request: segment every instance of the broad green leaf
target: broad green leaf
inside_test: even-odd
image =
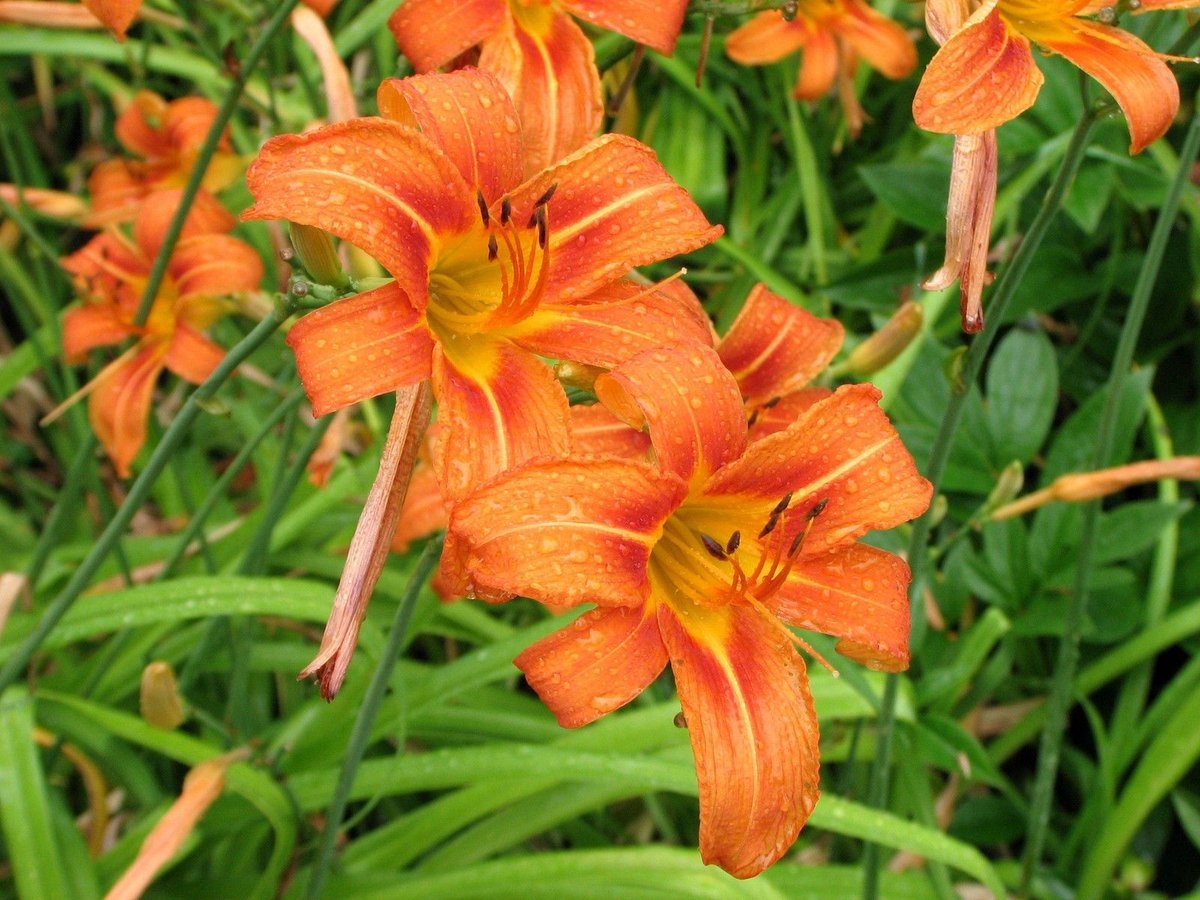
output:
[[[1057,364],[1054,350],[1044,333],[1015,328],[1000,341],[989,364],[986,381],[986,416],[994,453],[992,460],[999,467],[1014,459],[1027,463],[1041,447],[1053,420],[1057,404],[1058,390]]]
[[[24,900],[60,900],[73,894],[68,888],[65,863],[55,834],[42,764],[33,734],[33,703],[25,690],[13,687],[0,696],[0,826],[3,830],[8,858],[20,897]]]

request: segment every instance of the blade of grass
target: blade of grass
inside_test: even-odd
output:
[[[54,833],[47,795],[47,786],[33,735],[33,702],[23,689],[13,688],[0,697],[0,822],[3,826],[7,855],[19,896],[28,900],[57,900],[71,895],[64,877],[65,868]]]
[[[1037,776],[1032,794],[1022,878],[1022,893],[1027,893],[1040,860],[1049,822],[1068,710],[1071,702],[1079,656],[1079,645],[1091,590],[1092,562],[1100,509],[1100,501],[1092,501],[1085,507],[1077,560],[1077,576],[1064,619],[1063,634],[1046,709]],[[1132,297],[1110,372],[1102,421],[1097,436],[1092,469],[1107,467],[1114,443],[1121,388],[1133,362],[1133,357],[1178,210],[1181,196],[1200,148],[1200,118],[1194,118],[1181,151],[1179,168],[1158,215]]]

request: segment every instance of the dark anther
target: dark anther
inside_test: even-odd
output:
[[[748,419],[747,428],[752,428],[755,424],[758,418],[759,414],[759,409],[753,410]]]
[[[760,540],[766,537],[774,530],[778,523],[779,519],[779,515],[773,513],[770,517],[758,536]]]
[[[723,546],[713,538],[705,534],[701,534],[700,537],[702,544],[710,555],[719,560],[723,561],[727,559],[727,554]]]
[[[674,716],[673,721],[675,727],[685,729],[688,727],[686,718],[684,713],[681,711]]]
[[[771,517],[777,517],[783,513],[789,506],[792,498],[792,493],[788,492],[771,511]]]
[[[553,196],[557,189],[557,183],[553,183],[538,199],[535,203],[535,207],[541,207],[548,203]]]
[[[725,552],[730,555],[736,552],[740,545],[741,539],[740,531],[736,530],[731,534],[725,548]]]
[[[829,503],[829,498],[825,498],[820,501],[811,509],[807,515],[808,520],[814,519],[822,513]]]
[[[506,197],[502,199],[500,221],[502,225],[507,225],[511,218],[512,209],[510,199]]]
[[[489,237],[488,248],[488,261],[495,261],[498,256],[498,243],[495,235],[494,234]]]
[[[546,215],[544,207],[538,207],[537,211],[535,215],[538,232],[538,243],[540,248],[545,250],[547,245],[547,234],[548,232]]]
[[[486,228],[490,223],[490,216],[485,199],[481,191],[477,193],[477,202],[483,224]]]
[[[780,395],[776,397],[772,398],[763,404],[762,408],[766,410],[772,409],[774,407],[780,402],[782,398]]]
[[[798,531],[792,542],[787,555],[790,557],[795,555],[799,549],[807,533],[807,528]]]

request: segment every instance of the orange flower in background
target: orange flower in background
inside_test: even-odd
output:
[[[364,118],[268,142],[247,175],[256,202],[244,218],[287,218],[337,234],[374,256],[396,279],[384,286],[305,315],[288,336],[316,415],[432,377],[445,437],[437,467],[442,489],[452,501],[482,481],[534,455],[565,453],[569,443],[565,394],[539,356],[610,367],[663,340],[711,340],[703,311],[681,304],[673,292],[624,280],[633,267],[703,246],[720,233],[660,166],[649,148],[622,136],[601,137],[559,164],[522,183],[523,157],[519,126],[511,103],[497,79],[478,70],[384,82],[378,98],[386,118]]]
[[[154,387],[164,367],[190,382],[201,383],[223,359],[224,351],[201,333],[228,308],[220,297],[256,288],[263,275],[262,264],[255,250],[227,233],[235,220],[214,201],[199,201],[189,214],[183,234],[171,258],[163,283],[144,325],[133,324],[138,304],[163,232],[178,206],[180,191],[166,191],[148,197],[135,222],[132,238],[115,228],[102,232],[62,263],[74,277],[84,303],[66,313],[63,320],[64,351],[68,361],[81,362],[93,348],[118,344],[132,337],[134,345],[102,369],[83,391],[89,394],[89,420],[121,477],[129,477],[131,464],[145,441],[147,419]]]
[[[92,210],[83,223],[96,228],[133,219],[142,200],[153,191],[183,186],[189,176],[199,150],[217,115],[217,106],[205,98],[187,97],[169,102],[149,91],[140,91],[117,119],[115,130],[120,144],[139,159],[111,159],[96,165],[88,179],[88,188],[92,198]],[[202,185],[205,190],[216,193],[231,184],[241,173],[243,161],[233,152],[227,134],[222,140],[206,171]]]
[[[479,45],[479,67],[495,74],[513,99],[525,130],[527,177],[570,154],[597,134],[604,118],[601,90],[592,44],[571,16],[616,32],[668,55],[673,52],[687,5],[686,0],[556,0],[465,0],[451,4],[441,0],[405,0],[388,22],[400,48],[418,72],[431,72]]]
[[[517,664],[563,726],[578,727],[630,702],[671,663],[695,754],[700,790],[702,855],[740,878],[754,876],[776,860],[791,846],[818,796],[818,728],[802,660],[789,625],[840,635],[839,651],[874,668],[897,672],[908,664],[908,568],[899,557],[857,542],[868,530],[893,527],[924,512],[932,492],[878,405],[879,392],[867,385],[844,387],[810,406],[784,430],[749,442],[741,390],[714,350],[698,345],[648,350],[596,380],[597,394],[621,419],[649,430],[658,464],[610,456],[534,461],[501,476],[453,508],[450,529],[469,549],[466,565],[476,582],[561,607],[593,602],[598,607],[519,655]]]
[[[788,22],[779,11],[765,11],[730,34],[726,41],[726,53],[736,62],[748,65],[762,65],[776,62],[798,51],[802,51],[802,61],[794,92],[796,98],[813,101],[825,96],[836,83],[851,134],[857,136],[865,118],[854,91],[853,78],[860,56],[889,79],[900,79],[912,72],[917,62],[915,44],[900,25],[874,10],[863,0],[799,0],[796,16]]]
[[[915,122],[926,130],[959,135],[983,133],[1012,119],[1033,105],[1044,79],[1034,60],[1033,45],[1066,58],[1109,89],[1125,114],[1131,135],[1130,153],[1137,153],[1166,132],[1180,106],[1178,86],[1163,56],[1135,36],[1114,26],[1083,18],[1113,4],[1094,0],[989,0],[968,4],[968,0],[930,0],[932,15],[947,21],[972,13],[931,60],[913,102]],[[1200,0],[1155,2],[1142,2],[1142,10],[1200,7]]]

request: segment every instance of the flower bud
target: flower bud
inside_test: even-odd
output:
[[[331,238],[326,232],[311,226],[289,222],[289,235],[299,261],[309,275],[317,282],[341,288],[348,284],[348,278],[343,270]]]
[[[1011,502],[1020,492],[1024,484],[1024,467],[1020,460],[1013,460],[1009,465],[1005,467],[988,497],[986,507],[990,509],[995,509]]]
[[[856,375],[866,376],[881,370],[898,357],[920,332],[923,321],[923,308],[916,302],[906,301],[881,328],[857,346],[850,354],[847,361],[847,368]]]
[[[143,719],[155,727],[165,730],[172,730],[178,727],[186,718],[174,671],[168,663],[163,661],[155,661],[147,665],[142,674],[140,693],[140,709]]]
[[[564,387],[588,391],[593,391],[596,378],[605,372],[604,368],[568,361],[563,361],[556,364],[554,368],[555,375]]]

